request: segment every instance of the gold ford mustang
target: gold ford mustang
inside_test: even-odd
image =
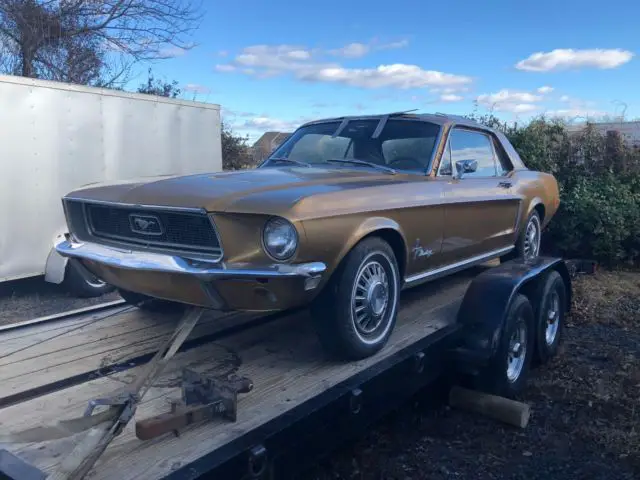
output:
[[[139,182],[133,181],[81,188],[62,198],[70,234],[56,248],[59,253],[80,262],[88,271],[118,288],[125,300],[138,305],[187,304],[222,310],[273,311],[308,305],[324,347],[347,358],[362,358],[376,353],[387,341],[396,321],[400,290],[497,258],[537,257],[542,231],[559,208],[559,190],[554,176],[529,170],[503,134],[464,118],[440,114],[401,113],[316,120],[300,127],[255,170],[167,177]]]

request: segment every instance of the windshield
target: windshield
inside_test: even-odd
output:
[[[429,164],[440,127],[430,122],[389,118],[377,138],[372,138],[379,123],[379,119],[350,120],[339,132],[341,121],[313,124],[298,129],[279,147],[269,157],[262,166],[281,166],[283,162],[302,165],[306,164],[315,165],[332,166],[338,168],[347,166],[361,168],[379,168],[424,173]],[[355,159],[359,162],[348,162]]]

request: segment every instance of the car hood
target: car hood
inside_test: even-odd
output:
[[[130,204],[201,208],[211,212],[223,212],[227,211],[242,212],[270,213],[291,207],[302,199],[315,194],[325,194],[344,190],[370,187],[406,181],[406,175],[391,175],[387,173],[357,167],[353,168],[281,167],[283,168],[266,168],[205,174],[157,177],[144,179],[137,181],[131,180],[103,185],[89,185],[70,193],[68,197]]]

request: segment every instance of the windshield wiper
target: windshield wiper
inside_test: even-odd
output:
[[[287,158],[283,157],[278,157],[274,158],[270,158],[266,161],[269,162],[273,161],[275,162],[279,161],[291,163],[307,167],[311,167],[311,164],[304,162]]]
[[[386,171],[392,174],[397,174],[396,170],[390,167],[385,166],[381,165],[375,163],[357,159],[329,159],[325,160],[328,162],[345,163],[349,163],[359,165],[367,166],[385,171]]]

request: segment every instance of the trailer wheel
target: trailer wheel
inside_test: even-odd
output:
[[[557,354],[557,350],[563,332],[565,319],[566,294],[566,289],[564,281],[560,273],[554,270],[544,277],[539,296],[540,302],[536,313],[536,340],[535,359],[537,364],[544,364]]]
[[[397,261],[393,250],[389,244],[379,237],[368,237],[355,246],[347,256],[328,284],[311,306],[311,315],[320,341],[326,351],[338,357],[349,360],[366,358],[380,351],[387,342],[395,325],[399,305],[400,277]]]
[[[496,395],[513,398],[524,388],[528,377],[535,343],[534,312],[530,302],[524,294],[518,294],[514,299],[507,314],[499,346],[495,355],[487,367],[476,376],[473,382],[475,388]]]
[[[175,311],[184,309],[184,306],[178,303],[152,297],[122,289],[117,289],[120,296],[124,299],[126,303],[137,307],[143,310],[153,312],[164,312]]]
[[[66,266],[63,284],[66,289],[74,295],[81,298],[92,298],[104,295],[114,290],[114,287],[98,278],[94,276],[88,271],[82,272],[79,270],[83,267],[74,261],[69,261]]]

